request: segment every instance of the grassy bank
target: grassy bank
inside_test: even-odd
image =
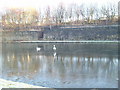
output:
[[[1,36],[2,40],[7,42],[8,41],[35,41],[44,40],[42,41],[47,40],[49,41],[54,40],[62,40],[60,41],[67,40],[77,41],[84,40],[97,40],[95,41],[104,40],[110,40],[112,41],[120,39],[118,37],[118,25],[101,25],[95,26],[91,25],[87,26],[83,26],[77,25],[79,26],[72,25],[68,25],[66,26],[55,26],[50,29],[49,27],[44,28],[44,30],[40,31],[42,30],[21,30],[17,31],[11,30],[6,30],[2,31],[2,35]]]

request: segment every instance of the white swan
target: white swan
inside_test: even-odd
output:
[[[53,46],[53,50],[56,50],[56,46],[54,44]]]
[[[36,47],[36,50],[39,51],[42,49],[40,47]]]

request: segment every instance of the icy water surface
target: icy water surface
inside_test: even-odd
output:
[[[0,67],[2,68],[1,77],[10,80],[21,82],[23,82],[35,85],[48,87],[57,88],[63,88],[67,87],[72,88],[117,88],[118,86],[118,80],[117,82],[118,74],[118,54],[117,52],[118,48],[117,44],[108,44],[110,43],[105,44],[101,43],[97,44],[90,44],[86,43],[82,44],[78,43],[15,43],[13,44],[2,44],[2,53],[0,61],[1,61]],[[40,51],[36,51],[36,47],[41,47]],[[56,50],[53,50],[53,45],[56,45]]]

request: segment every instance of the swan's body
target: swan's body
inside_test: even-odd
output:
[[[53,46],[53,50],[56,50],[56,46],[54,44]]]
[[[40,47],[36,47],[36,50],[39,51],[42,49]]]

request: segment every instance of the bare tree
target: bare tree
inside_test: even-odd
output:
[[[92,8],[91,6],[89,10],[90,20],[91,18],[90,23],[91,23],[93,19],[93,16],[95,12],[95,9],[92,5]]]
[[[54,11],[53,9],[52,18],[52,23],[55,23],[57,26],[58,22],[58,16],[57,9],[55,9]]]
[[[85,13],[86,11],[86,19],[87,23],[90,23],[90,15],[89,8],[86,8]]]
[[[107,25],[107,21],[111,20],[110,19],[110,8],[107,6],[102,6],[101,11],[102,14],[105,19],[106,17],[106,23]]]
[[[94,17],[95,15],[95,20],[94,24],[96,24],[100,23],[100,17],[102,16],[100,12],[99,8],[96,7],[95,10]]]
[[[48,6],[45,11],[45,23],[49,25],[51,22],[51,14],[50,7]]]
[[[111,21],[113,21],[116,15],[117,11],[117,6],[116,8],[115,4],[110,4],[110,17]]]
[[[83,5],[81,5],[80,8],[80,13],[82,17],[82,22],[84,22],[85,16],[85,10]]]
[[[38,10],[38,20],[39,24],[42,24],[42,13],[40,7]]]
[[[77,23],[78,23],[80,19],[81,11],[80,7],[77,5],[76,4],[75,10],[75,14],[77,18]]]
[[[12,28],[19,28],[19,27],[37,25],[38,21],[38,12],[34,9],[30,11],[31,10],[26,10],[20,9],[16,8],[18,9],[14,8],[16,9],[8,9],[4,15],[2,17],[2,21],[4,26]]]
[[[57,15],[58,23],[61,24],[64,22],[65,12],[65,8],[63,4],[62,3],[60,4],[59,5],[57,9]]]
[[[69,20],[71,24],[72,23],[73,13],[73,9],[74,9],[72,5],[70,5],[67,10],[67,15],[66,13],[68,20],[68,22]]]

